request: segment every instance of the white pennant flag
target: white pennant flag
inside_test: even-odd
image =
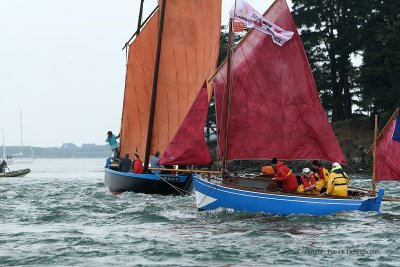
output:
[[[230,17],[238,21],[244,22],[249,27],[251,27],[269,35],[270,35],[274,43],[281,46],[291,39],[294,33],[290,31],[287,31],[274,24],[270,22],[264,17],[249,5],[246,1],[242,0],[237,0],[235,9],[235,3],[230,12]]]

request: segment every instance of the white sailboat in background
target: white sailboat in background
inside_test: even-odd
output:
[[[16,154],[13,154],[12,157],[14,161],[14,163],[30,163],[34,162],[34,153],[32,147],[30,147],[31,151],[31,156],[29,157],[24,156],[23,145],[23,136],[22,117],[22,112],[20,112],[20,116],[21,134],[21,152]]]
[[[3,147],[3,156],[1,160],[0,161],[1,163],[4,159],[7,163],[7,165],[12,165],[13,161],[14,161],[12,157],[8,156],[6,156],[6,151],[5,140],[4,135],[4,131],[2,128]]]

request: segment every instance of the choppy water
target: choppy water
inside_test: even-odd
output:
[[[33,171],[24,178],[0,178],[0,266],[28,265],[35,266],[104,266],[108,265],[129,266],[139,265],[152,266],[231,266],[258,266],[281,265],[320,266],[399,266],[400,256],[400,203],[384,202],[380,214],[355,212],[318,217],[314,216],[276,216],[221,210],[210,212],[198,212],[195,206],[195,196],[176,197],[127,193],[116,196],[110,194],[104,187],[103,159],[60,159],[56,160],[37,160],[29,166]],[[387,190],[387,196],[400,197],[400,184],[391,181],[378,184]],[[352,182],[352,186],[369,186],[370,181],[359,179]],[[26,167],[19,165],[11,165],[13,169]]]

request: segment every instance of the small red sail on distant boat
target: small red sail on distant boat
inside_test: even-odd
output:
[[[376,146],[376,181],[393,180],[400,181],[400,114],[400,108],[398,108],[389,121],[385,128],[383,129],[378,138]]]
[[[212,164],[212,160],[204,135],[204,127],[207,116],[209,104],[207,86],[205,82],[199,94],[176,134],[166,149],[159,161],[159,164],[168,165],[208,165]]]

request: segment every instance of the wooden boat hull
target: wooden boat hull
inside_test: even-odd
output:
[[[298,214],[324,215],[347,211],[374,211],[379,212],[384,190],[380,189],[377,197],[367,197],[358,199],[326,197],[298,196],[281,193],[268,193],[256,192],[228,187],[207,181],[198,177],[194,177],[194,187],[196,198],[197,206],[199,210],[211,210],[219,208],[226,208],[238,211],[257,212],[262,212],[281,215]]]
[[[0,178],[11,177],[22,177],[29,173],[30,173],[31,170],[29,169],[23,169],[21,170],[8,172],[4,173],[0,173]]]
[[[139,193],[169,195],[175,195],[191,193],[193,189],[193,177],[197,175],[193,173],[185,175],[163,174],[142,174],[126,173],[113,170],[106,167],[105,170],[105,186],[113,193],[122,193],[128,191]]]

